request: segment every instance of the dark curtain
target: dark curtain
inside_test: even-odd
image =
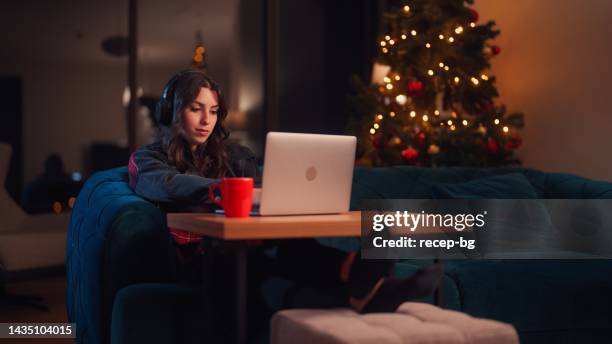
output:
[[[371,75],[372,63],[377,51],[377,38],[380,29],[382,14],[382,10],[385,5],[385,1],[377,0],[337,0],[326,2],[326,23],[328,35],[326,43],[326,73],[329,86],[326,99],[330,130],[336,133],[343,133],[346,128],[347,115],[346,110],[346,99],[351,90],[350,82],[352,75],[357,75],[365,82],[369,82]]]

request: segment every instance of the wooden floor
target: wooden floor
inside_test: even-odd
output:
[[[6,323],[10,322],[31,323],[35,322],[39,323],[44,322],[48,323],[55,322],[68,322],[67,317],[65,303],[66,279],[64,276],[41,280],[13,283],[7,285],[7,291],[10,293],[41,296],[45,299],[45,302],[50,308],[49,312],[42,311],[30,308],[21,308],[8,307],[0,305],[0,322]],[[51,343],[56,344],[73,343],[73,340],[65,339],[51,339],[47,340],[37,339],[17,339],[13,340],[7,339],[0,339],[0,343],[4,344],[7,343],[24,344],[29,343]]]

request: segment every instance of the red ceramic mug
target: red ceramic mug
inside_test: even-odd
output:
[[[222,207],[227,217],[248,217],[250,213],[252,205],[252,200],[254,184],[253,178],[223,178],[220,183],[213,184],[209,188],[209,200],[214,203]],[[214,196],[214,192],[216,189],[220,189],[221,195],[220,200]]]

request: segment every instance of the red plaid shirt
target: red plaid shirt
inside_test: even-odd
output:
[[[203,236],[201,235],[186,231],[177,229],[169,228],[170,232],[171,235],[174,241],[179,245],[185,245],[193,243],[200,242]]]

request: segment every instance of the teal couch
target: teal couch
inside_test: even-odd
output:
[[[198,290],[172,284],[176,275],[173,251],[164,215],[157,207],[133,193],[127,184],[127,168],[119,168],[98,173],[88,180],[78,197],[73,210],[67,242],[67,271],[68,275],[67,308],[70,321],[76,322],[78,341],[82,343],[112,343],[151,342],[167,343],[202,342],[206,336],[199,328],[200,305],[193,304]],[[612,342],[612,260],[482,260],[478,261],[447,261],[444,282],[444,306],[477,316],[512,323],[518,330],[522,343],[589,343]],[[465,168],[431,169],[408,167],[355,168],[350,208],[358,210],[363,199],[389,198],[430,198],[434,185],[465,182],[495,175],[521,173],[526,177],[539,198],[612,198],[612,183],[594,181],[568,174],[546,173],[532,169],[514,168],[480,169]],[[327,306],[326,296],[318,291],[299,286],[280,278],[271,278],[262,284],[262,292],[269,308]],[[397,275],[409,275],[426,261],[402,261],[396,268]],[[348,249],[356,244],[353,240],[329,240],[324,243]]]

